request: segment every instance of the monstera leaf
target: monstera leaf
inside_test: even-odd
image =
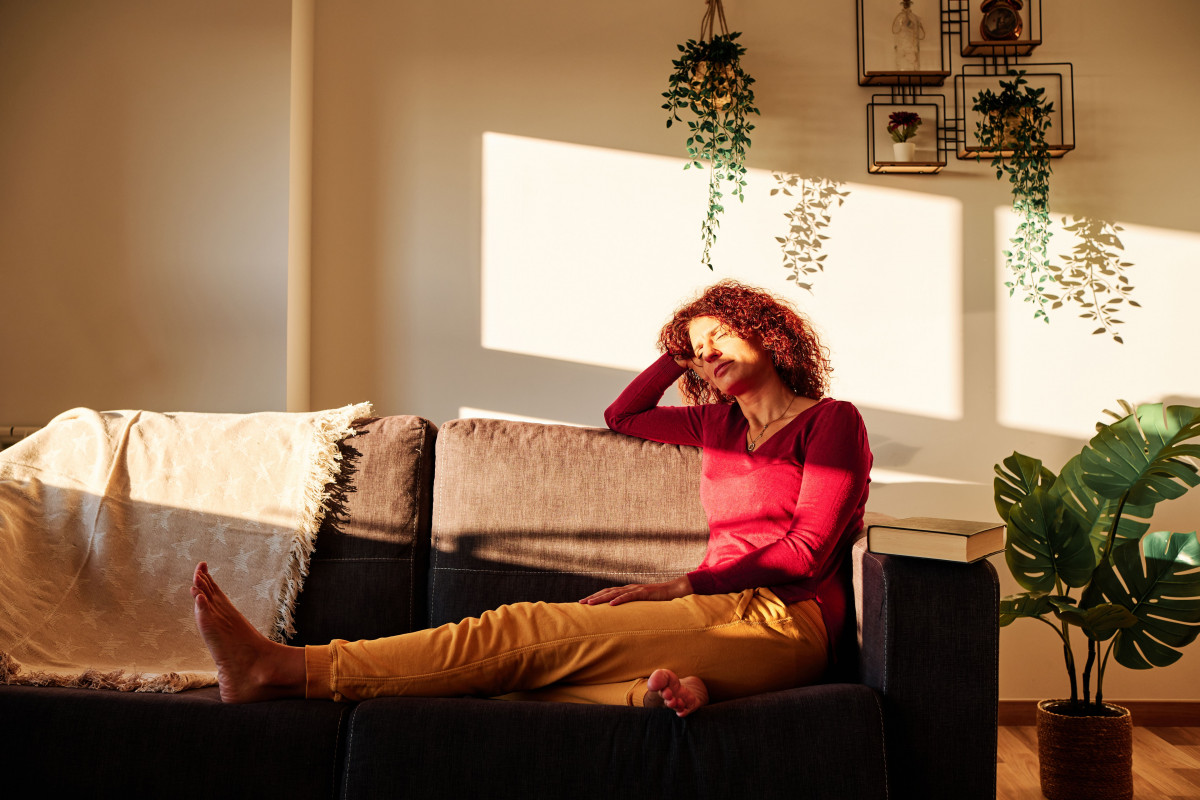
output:
[[[1062,500],[1068,511],[1087,532],[1098,557],[1106,542],[1117,510],[1120,505],[1119,499],[1111,499],[1099,496],[1085,481],[1081,454],[1070,459],[1063,467],[1058,479],[1050,489],[1052,495]],[[1126,501],[1116,533],[1116,540],[1139,539],[1151,528],[1148,519],[1153,515],[1153,505],[1134,505]]]
[[[1113,549],[1111,563],[1101,566],[1081,602],[1088,607],[1106,602],[1123,606],[1137,618],[1137,624],[1119,631],[1114,644],[1117,661],[1128,668],[1141,669],[1172,664],[1182,655],[1178,649],[1192,642],[1200,632],[1200,546],[1194,533],[1174,533],[1159,531],[1147,535],[1139,542],[1126,542]]]
[[[1011,508],[1008,519],[1006,561],[1014,577],[1021,586],[1031,592],[1048,592],[1054,589],[1056,577],[1068,586],[1078,588],[1087,584],[1096,565],[1096,555],[1086,534],[1072,515],[1066,512],[1064,504],[1045,489],[1038,487]]]
[[[995,502],[997,510],[1003,521],[1007,524],[1012,506],[1030,494],[1037,487],[1048,489],[1056,481],[1053,472],[1043,466],[1041,460],[1015,452],[1003,460],[1002,465],[996,465],[995,470],[998,477],[994,479]]]
[[[1161,403],[1138,406],[1137,412],[1101,429],[1079,456],[1084,482],[1102,498],[1117,499],[1128,492],[1128,504],[1151,507],[1162,500],[1177,498],[1200,482],[1200,475],[1188,458],[1200,458],[1200,444],[1185,444],[1189,440],[1200,436],[1200,408],[1173,406],[1164,409]]]
[[[1020,618],[1033,618],[1040,617],[1052,611],[1054,607],[1051,603],[1051,595],[1041,592],[1028,592],[1009,596],[1002,599],[999,605],[999,625],[1003,627]]]
[[[1053,607],[1058,618],[1068,623],[1082,628],[1089,638],[1102,642],[1112,637],[1117,630],[1132,627],[1138,623],[1138,618],[1124,606],[1112,603],[1104,603],[1088,608],[1077,608],[1073,598],[1057,597],[1049,597],[1048,602]]]

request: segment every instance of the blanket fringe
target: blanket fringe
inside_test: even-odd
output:
[[[280,599],[273,624],[272,639],[281,642],[294,633],[294,611],[296,602],[308,573],[309,561],[315,546],[316,537],[330,504],[329,486],[337,482],[342,473],[342,455],[338,445],[343,440],[358,433],[353,424],[357,421],[371,416],[374,411],[370,402],[363,402],[325,412],[315,417],[311,453],[312,466],[304,491],[304,506],[292,544],[283,595]]]
[[[25,671],[9,653],[0,652],[0,684],[48,687],[103,689],[125,692],[150,692],[175,693],[188,689],[217,685],[216,672],[187,672],[145,673],[117,670],[106,672],[92,668],[79,673],[63,674],[46,671]]]

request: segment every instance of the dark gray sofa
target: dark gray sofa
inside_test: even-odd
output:
[[[354,704],[296,700],[224,706],[212,688],[171,695],[0,685],[0,760],[6,796],[376,798],[380,797],[647,798],[978,798],[994,798],[997,712],[997,581],[990,564],[963,565],[869,554],[860,540],[852,554],[858,626],[827,683],[713,705],[681,721],[668,711],[474,698],[386,698]],[[441,430],[414,416],[375,419],[344,445],[349,479],[321,533],[298,609],[294,644],[388,635],[471,616],[502,603],[523,600],[572,601],[604,585],[674,576],[700,561],[707,531],[698,499],[699,451],[637,440],[602,430],[483,420],[451,420]]]

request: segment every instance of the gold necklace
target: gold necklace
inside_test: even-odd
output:
[[[769,426],[783,419],[788,413],[798,396],[793,394],[793,398],[783,413],[775,419],[770,421],[765,424],[757,437],[756,437],[747,444],[747,452],[753,452]]]

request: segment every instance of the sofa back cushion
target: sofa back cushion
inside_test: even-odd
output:
[[[691,570],[702,560],[709,530],[699,499],[700,449],[645,441],[601,429],[465,418],[444,423],[438,435],[434,490],[429,608],[432,626],[479,615],[482,611],[516,601],[572,602],[605,586],[666,580]]]
[[[432,492],[435,425],[414,415],[378,418],[361,426],[359,434],[342,442],[343,474],[331,508],[319,530],[309,572],[295,610],[296,633],[288,640],[290,644],[324,644],[334,638],[355,639],[393,635],[423,627],[427,616],[425,601]]]

